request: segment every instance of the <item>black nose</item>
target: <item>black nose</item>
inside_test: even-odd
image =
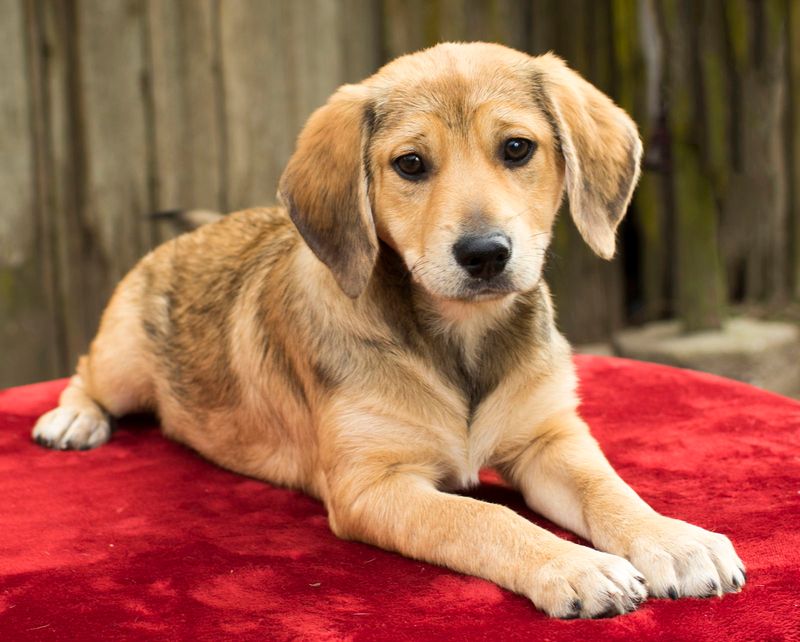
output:
[[[453,250],[456,260],[466,271],[470,276],[487,280],[503,272],[511,254],[511,246],[510,239],[503,233],[495,232],[490,234],[478,236],[472,235],[463,236],[454,246]]]

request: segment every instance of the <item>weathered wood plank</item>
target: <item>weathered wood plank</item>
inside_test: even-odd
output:
[[[4,151],[0,176],[0,192],[3,196],[0,200],[0,264],[5,270],[20,267],[31,253],[35,240],[35,227],[30,224],[30,217],[33,206],[33,152],[30,142],[30,124],[29,89],[26,77],[25,35],[22,2],[14,1],[0,4],[0,35],[6,51],[0,60],[0,76],[3,80],[0,86],[0,140]]]
[[[559,13],[560,0],[532,0],[529,34],[529,42],[530,52],[535,55],[555,50],[557,46],[557,35],[567,36],[568,35],[559,29],[556,20]]]
[[[33,381],[53,376],[58,372],[58,357],[48,281],[49,265],[42,255],[46,247],[45,233],[40,218],[41,210],[36,188],[36,148],[33,130],[35,76],[30,73],[29,57],[34,54],[28,45],[27,12],[23,2],[16,0],[0,3],[0,37],[4,52],[0,60],[0,138],[3,154],[0,166],[0,310],[0,387]]]
[[[300,48],[292,45],[290,35],[291,3],[248,1],[220,2],[219,22],[224,100],[224,120],[228,177],[227,193],[228,209],[235,210],[247,207],[274,203],[278,179],[292,149],[299,125],[298,110],[291,84],[296,80],[290,74],[291,67],[289,59]]]
[[[219,57],[217,31],[218,0],[179,0],[167,2],[148,2],[147,9],[148,76],[152,93],[150,144],[153,148],[151,161],[154,165],[151,169],[155,183],[154,206],[158,209],[192,208],[225,209],[225,167],[222,113],[222,88],[218,71]]]
[[[669,314],[670,260],[673,244],[669,229],[668,188],[664,177],[665,153],[662,90],[665,81],[663,71],[663,49],[653,0],[643,0],[635,3],[630,0],[615,0],[613,6],[615,95],[620,105],[630,112],[638,124],[644,147],[644,166],[639,184],[635,193],[628,224],[634,228],[635,238],[628,237],[624,250],[636,255],[628,258],[625,277],[627,291],[628,321],[634,323],[659,319]]]
[[[531,19],[532,10],[530,2],[520,2],[516,0],[495,0],[491,5],[493,9],[493,28],[490,34],[491,40],[502,43],[522,51],[527,51],[529,46],[529,34],[528,29]]]
[[[438,0],[429,18],[429,34],[435,41],[481,41],[498,42],[520,49],[526,49],[528,40],[527,27],[530,20],[530,8],[529,4],[512,0]]]
[[[296,131],[313,111],[324,103],[332,92],[345,80],[345,63],[341,44],[343,37],[341,30],[345,26],[337,19],[340,3],[335,0],[301,0],[291,3],[288,28],[292,42],[314,42],[314,47],[296,47],[289,61],[291,65],[292,88],[294,93],[295,117],[292,123]]]
[[[381,32],[382,6],[375,0],[342,0],[339,15],[339,42],[343,52],[344,82],[357,82],[373,74],[383,62]]]
[[[786,76],[785,30],[787,6],[779,0],[765,0],[758,3],[737,1],[723,3],[730,46],[730,71],[735,88],[730,136],[733,145],[730,178],[724,195],[721,233],[727,270],[731,278],[731,296],[749,302],[780,302],[785,298],[787,290],[786,257],[787,251],[786,234],[787,220],[785,156],[783,123]]]
[[[79,71],[77,51],[77,21],[74,4],[52,0],[33,0],[29,3],[34,41],[31,45],[32,68],[37,76],[36,112],[39,188],[43,214],[52,241],[49,259],[52,263],[56,321],[58,329],[61,375],[66,375],[73,369],[78,355],[85,350],[96,326],[101,300],[99,293],[106,287],[104,273],[95,267],[100,259],[99,250],[85,230],[80,213],[85,196],[85,155],[82,144],[83,132],[82,120],[79,116],[80,91],[78,87]]]
[[[146,110],[143,89],[145,69],[145,55],[143,50],[144,8],[142,0],[121,0],[115,3],[104,0],[83,0],[77,5],[78,51],[80,70],[81,114],[84,126],[86,159],[86,199],[81,213],[87,229],[100,249],[106,265],[109,286],[122,277],[150,245],[150,224],[144,216],[149,209]]]
[[[556,224],[551,256],[548,269],[548,278],[552,286],[558,312],[558,325],[569,339],[579,343],[605,340],[621,323],[624,311],[620,273],[621,265],[619,257],[614,262],[606,262],[594,255],[585,243],[572,222],[569,211],[569,203],[564,202]],[[562,0],[559,12],[548,13],[544,11],[547,7],[537,6],[536,25],[539,36],[547,39],[532,44],[537,52],[551,49],[564,58],[570,66],[605,91],[611,91],[611,50],[598,44],[609,40],[611,27],[610,6],[606,3],[594,3],[583,0]]]
[[[44,52],[41,63],[41,106],[37,128],[41,133],[41,172],[46,175],[41,193],[53,242],[54,286],[61,348],[70,370],[79,354],[85,351],[113,286],[150,244],[149,224],[143,215],[149,205],[144,107],[142,96],[142,16],[140,3],[77,3],[42,0],[33,4],[39,42],[35,45]]]
[[[685,0],[665,2],[661,17],[665,22],[665,32],[670,33],[666,45],[670,89],[669,120],[672,160],[672,177],[675,200],[677,259],[677,309],[687,331],[717,328],[721,325],[725,298],[719,249],[717,241],[718,227],[717,194],[707,161],[705,130],[706,114],[699,94],[692,90],[703,85],[699,48],[701,44],[699,6]]]
[[[383,31],[384,49],[387,60],[403,54],[413,52],[434,44],[439,38],[439,3],[426,0],[383,0]],[[453,21],[459,21],[459,15],[448,16]]]
[[[792,296],[796,299],[800,299],[800,4],[793,0],[786,0],[788,13],[787,22],[787,72],[788,83],[786,99],[787,109],[787,154],[789,161],[788,174],[789,222],[792,243],[789,275],[792,282]]]

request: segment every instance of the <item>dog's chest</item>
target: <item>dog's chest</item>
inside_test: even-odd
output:
[[[514,366],[517,357],[504,342],[497,340],[497,331],[480,326],[464,324],[450,329],[450,333],[435,347],[431,362],[443,378],[446,384],[456,389],[464,402],[465,433],[468,440],[472,434],[475,415],[483,401],[499,387],[507,374]]]
[[[504,434],[515,431],[520,420],[515,409],[515,392],[519,387],[520,378],[528,376],[530,363],[545,350],[552,338],[546,316],[536,314],[535,299],[521,302],[504,321],[487,328],[461,327],[459,335],[450,334],[450,342],[440,347],[440,353],[432,360],[448,386],[455,389],[463,400],[462,419],[458,428],[453,430],[454,439],[447,456],[452,468],[454,485],[463,487],[477,484],[479,469],[490,464]]]
[[[450,476],[446,485],[451,488],[467,488],[477,485],[480,468],[488,465],[504,427],[502,412],[495,411],[495,418],[487,417],[486,407],[502,408],[502,402],[498,402],[504,395],[505,361],[502,354],[482,354],[477,345],[473,354],[454,353],[448,358],[438,361],[440,367],[450,366],[446,371],[447,386],[453,388],[463,400],[458,422],[451,426],[444,458],[449,465]]]
[[[468,422],[466,416],[461,428],[452,430],[444,442],[444,447],[441,453],[441,458],[447,472],[444,482],[445,487],[452,490],[464,489],[476,486],[479,482],[479,473],[482,468],[490,465],[491,460],[501,433],[501,426],[494,424],[490,425],[478,418],[472,416]]]

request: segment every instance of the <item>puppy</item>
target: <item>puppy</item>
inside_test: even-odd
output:
[[[616,231],[638,178],[641,146],[635,125],[622,110],[552,55],[532,57],[496,44],[444,44],[395,60],[361,84],[343,86],[309,118],[279,184],[282,207],[241,211],[162,245],[142,259],[117,287],[87,356],[82,357],[58,407],[40,418],[32,434],[40,444],[59,449],[93,448],[110,439],[109,417],[149,409],[159,414],[164,433],[230,470],[305,491],[325,503],[334,533],[487,579],[525,596],[548,615],[564,618],[605,616],[633,611],[646,597],[709,596],[738,591],[745,582],[743,566],[728,538],[654,512],[612,469],[577,412],[576,378],[567,341],[558,333],[542,268],[556,213],[566,190],[577,229],[598,256],[613,256]],[[562,540],[504,507],[446,492],[475,485],[481,466],[495,467],[536,512],[592,542],[596,550]]]

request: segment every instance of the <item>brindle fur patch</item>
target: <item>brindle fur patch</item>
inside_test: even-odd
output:
[[[231,311],[243,285],[257,273],[268,270],[296,244],[295,235],[285,236],[289,230],[284,217],[263,217],[255,214],[226,221],[226,250],[210,251],[209,243],[214,243],[213,227],[201,229],[202,233],[179,237],[158,249],[158,256],[164,262],[158,278],[154,277],[155,270],[145,262],[143,268],[145,287],[145,300],[142,309],[142,324],[176,397],[184,404],[206,410],[234,407],[240,400],[240,384],[231,367],[232,354],[230,341]],[[277,360],[281,365],[284,359],[278,354]],[[203,293],[202,298],[194,298],[199,291]]]

